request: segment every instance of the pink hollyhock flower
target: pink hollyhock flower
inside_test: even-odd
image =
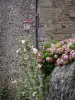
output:
[[[62,57],[63,60],[68,60],[69,57],[67,56],[69,55],[63,54]]]
[[[75,59],[75,52],[72,53],[72,58]]]

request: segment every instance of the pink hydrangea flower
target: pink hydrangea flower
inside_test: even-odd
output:
[[[62,47],[65,51],[67,47],[67,45],[64,45]]]
[[[66,48],[65,52],[66,54],[70,53],[71,50],[68,48]]]
[[[62,57],[63,60],[68,60],[69,57],[67,56],[69,55],[63,54]]]
[[[61,59],[57,59],[56,64],[58,66],[64,65],[63,64],[64,60],[60,58]]]
[[[56,52],[60,54],[63,53],[63,48],[58,48]]]
[[[68,60],[64,61],[65,66],[67,63],[68,65]]]
[[[69,58],[71,61],[72,59],[72,55],[70,53]]]
[[[50,50],[50,54],[53,55],[55,51],[56,50],[51,48]]]
[[[71,49],[70,54],[74,53],[74,50],[72,50]]]
[[[72,58],[75,59],[75,52],[72,53]]]
[[[71,38],[67,39],[66,39],[62,41],[59,41],[58,44],[56,44],[52,43],[50,48],[45,48],[44,51],[49,51],[51,56],[50,57],[46,57],[46,61],[49,62],[54,62],[55,60],[55,65],[60,66],[67,64],[68,64],[69,60],[70,60],[74,59],[75,61],[75,50],[73,50],[69,47],[71,47],[73,42],[75,42],[75,38],[71,39]],[[42,53],[45,53],[43,52],[42,52],[38,54],[38,61],[41,65],[42,63],[43,62],[45,61],[42,59]],[[54,59],[53,60],[53,58],[54,58]]]
[[[72,43],[73,42],[68,42],[68,46],[71,47]]]

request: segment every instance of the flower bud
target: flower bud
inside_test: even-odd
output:
[[[50,61],[50,57],[47,57],[46,60],[47,61],[49,62]]]
[[[59,57],[57,55],[53,55],[55,56],[53,57],[57,59]]]
[[[46,61],[51,62],[53,61],[53,59],[49,57],[48,58],[47,56]]]

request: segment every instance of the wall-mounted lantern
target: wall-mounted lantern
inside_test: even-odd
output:
[[[31,26],[31,20],[27,18],[26,20],[25,18],[24,25],[24,30],[30,30]]]

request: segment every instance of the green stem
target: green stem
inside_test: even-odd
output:
[[[44,100],[46,100],[46,77],[45,74],[42,78],[42,81],[43,87],[42,89]]]

